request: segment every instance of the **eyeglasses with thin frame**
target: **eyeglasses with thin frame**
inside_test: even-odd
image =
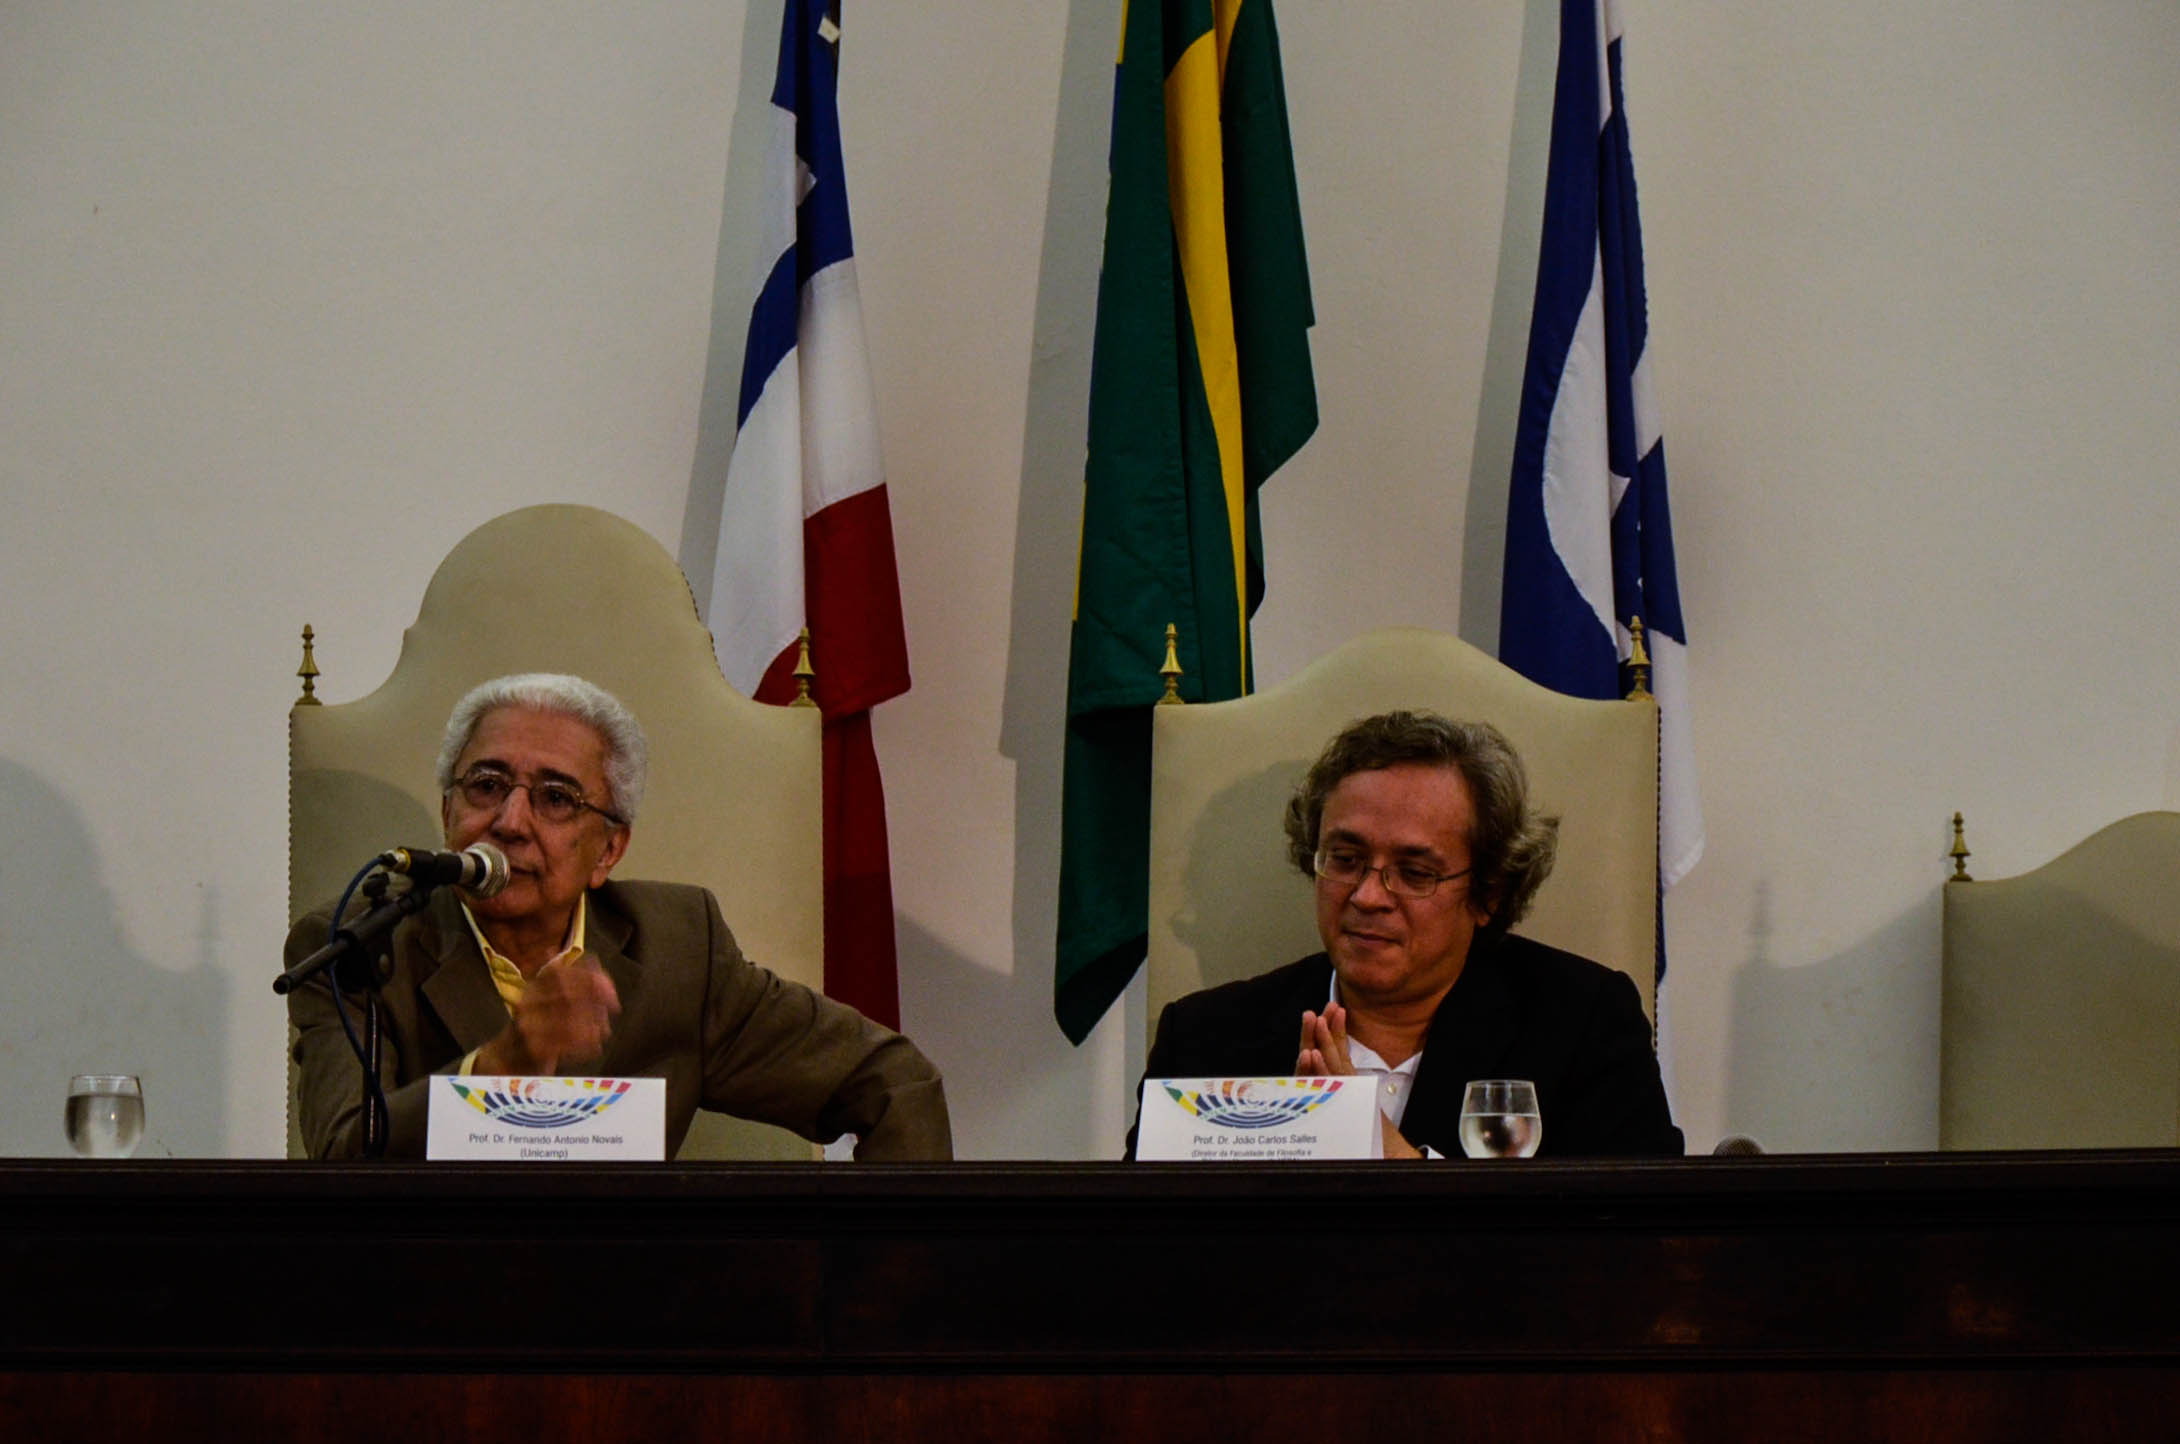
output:
[[[523,784],[504,769],[478,765],[453,783],[448,791],[459,795],[468,806],[480,812],[496,812],[516,789],[528,792],[531,812],[542,821],[557,825],[569,824],[586,811],[594,812],[615,824],[625,826],[625,820],[612,811],[589,802],[582,788],[570,782],[549,778]]]
[[[1392,896],[1413,900],[1429,898],[1441,884],[1469,875],[1471,867],[1445,874],[1413,861],[1396,862],[1382,866],[1373,866],[1367,854],[1347,848],[1321,847],[1313,858],[1313,871],[1319,879],[1343,887],[1359,887],[1367,876],[1376,873],[1385,889]]]

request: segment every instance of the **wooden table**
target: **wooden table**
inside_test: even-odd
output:
[[[1324,1439],[1330,1435],[1504,1439],[2136,1439],[2180,1436],[2180,1152],[1804,1157],[1584,1164],[1404,1165],[503,1166],[24,1162],[0,1164],[0,1438],[159,1438],[213,1431],[235,1438]]]

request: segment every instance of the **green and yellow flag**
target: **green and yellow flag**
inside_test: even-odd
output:
[[[1271,0],[1135,0],[1124,8],[1115,100],[1109,199],[1095,338],[1083,528],[1070,661],[1054,1011],[1065,1034],[1079,1044],[1129,981],[1146,950],[1151,707],[1160,695],[1165,626],[1177,625],[1183,696],[1192,702],[1233,698],[1250,689],[1249,621],[1264,591],[1256,489],[1313,434],[1318,416],[1306,335],[1313,315]]]

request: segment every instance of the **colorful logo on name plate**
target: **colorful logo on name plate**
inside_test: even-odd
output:
[[[539,1130],[553,1130],[597,1118],[631,1090],[628,1080],[526,1078],[510,1080],[502,1087],[479,1087],[456,1078],[448,1079],[457,1096],[497,1123]]]
[[[1183,1089],[1166,1082],[1164,1089],[1179,1107],[1213,1126],[1251,1130],[1274,1128],[1291,1124],[1329,1101],[1344,1085],[1338,1080],[1288,1079],[1222,1079],[1198,1089]]]

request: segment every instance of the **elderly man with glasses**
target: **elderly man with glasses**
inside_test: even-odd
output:
[[[448,721],[437,763],[445,841],[453,850],[488,841],[507,856],[507,886],[486,899],[443,888],[391,934],[392,975],[383,988],[383,1080],[390,1116],[388,1154],[420,1156],[432,1073],[656,1075],[667,1080],[668,1155],[677,1150],[698,1106],[782,1126],[816,1142],[855,1133],[858,1159],[946,1159],[952,1150],[940,1075],[906,1038],[743,959],[709,891],[679,884],[608,880],[627,848],[644,789],[648,746],[635,717],[613,696],[578,677],[530,673],[488,681],[460,700]],[[351,1157],[361,1151],[362,1084],[332,996],[322,979],[289,994],[300,1075],[298,1109],[304,1140],[312,1157]],[[298,921],[286,944],[291,965],[327,941],[330,906]]]
[[[1632,981],[1614,970],[1511,933],[1554,862],[1558,821],[1530,812],[1521,760],[1496,728],[1415,712],[1392,712],[1354,723],[1332,741],[1310,770],[1286,811],[1289,856],[1314,883],[1316,920],[1325,951],[1268,973],[1184,997],[1163,1011],[1147,1061],[1146,1077],[1377,1075],[1386,1157],[1457,1156],[1461,1095],[1470,1079],[1520,1078],[1536,1084],[1544,1155],[1680,1154],[1683,1138],[1671,1121],[1644,1011]]]

